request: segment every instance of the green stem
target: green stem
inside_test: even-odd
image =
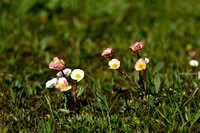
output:
[[[67,79],[62,69],[61,71],[62,73],[64,78],[67,80]]]
[[[192,95],[183,105],[184,106],[193,99],[199,88],[196,88]]]
[[[128,78],[133,85],[137,88],[139,87],[136,85],[136,84],[126,72],[120,65],[121,70],[123,71],[126,76],[127,78],[128,76]]]
[[[79,83],[76,82],[75,88],[74,92],[70,91],[73,95],[74,99],[74,100],[77,106],[76,94],[77,84]],[[64,78],[67,80],[67,79],[62,69],[61,71],[62,73]]]
[[[78,86],[78,82],[76,82],[76,83],[73,95],[74,96],[74,100],[77,106],[76,94],[77,86]]]
[[[140,59],[140,56],[138,52],[137,55],[138,59]]]
[[[116,69],[122,74],[122,77],[124,75],[120,69]]]

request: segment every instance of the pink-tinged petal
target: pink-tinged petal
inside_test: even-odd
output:
[[[65,68],[65,63],[61,58],[61,61],[58,57],[54,57],[53,61],[50,62],[49,67],[50,69],[57,70],[61,70]]]
[[[106,57],[104,58],[111,57],[113,54],[113,52],[112,48],[108,48],[102,52],[101,56]]]
[[[138,71],[141,71],[146,69],[146,63],[144,58],[140,58],[136,63],[135,65],[135,69]]]
[[[70,86],[66,86],[68,87],[66,88],[59,89],[63,92],[70,90],[72,87]]]
[[[63,82],[65,85],[69,85],[68,84],[67,80],[63,80]]]
[[[66,63],[61,59],[61,61],[64,65]]]
[[[143,43],[141,42],[136,42],[130,46],[129,49],[130,49],[134,52],[136,53],[141,51],[143,46]]]
[[[198,71],[198,78],[200,81],[200,71]]]
[[[71,85],[70,87],[67,81],[64,77],[60,78],[59,78],[57,83],[55,87],[61,90],[62,91],[69,91],[67,90],[71,89]]]
[[[50,69],[59,70],[61,70],[65,68],[65,66],[63,65],[51,64],[49,66]]]
[[[196,54],[196,52],[194,51],[190,51],[188,54],[189,56],[194,57]]]

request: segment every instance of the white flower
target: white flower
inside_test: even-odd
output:
[[[62,77],[60,78],[59,78],[57,83],[55,87],[61,90],[62,91],[67,91],[71,89],[73,87],[69,86],[69,85],[66,79],[67,78]]]
[[[63,74],[64,72],[65,77],[68,77],[71,73],[71,69],[67,68],[63,70],[63,73],[61,71],[57,73],[57,78],[59,78],[63,76]]]
[[[135,67],[135,68],[137,71],[141,71],[146,69],[146,63],[145,59],[141,58],[136,62]]]
[[[56,85],[58,80],[56,79],[58,78],[54,78],[46,82],[46,88],[52,88]]]
[[[192,67],[197,67],[199,64],[200,63],[196,60],[190,60],[189,63]]]
[[[84,71],[80,69],[76,69],[72,71],[71,75],[70,75],[72,79],[77,81],[78,82],[84,78]]]
[[[108,64],[110,67],[108,68],[113,69],[119,69],[120,65],[120,61],[116,59],[111,59],[113,60],[110,60]]]
[[[144,59],[146,63],[147,65],[149,63],[149,59],[147,58]]]

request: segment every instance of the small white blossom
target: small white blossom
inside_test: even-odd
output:
[[[111,59],[113,60],[110,60],[108,64],[110,67],[108,68],[113,69],[119,69],[120,65],[120,61],[116,59]]]
[[[135,69],[138,71],[141,71],[146,69],[146,62],[144,58],[140,58],[136,63],[135,65]]]
[[[46,88],[52,88],[56,85],[58,80],[56,79],[58,78],[54,78],[46,82]]]
[[[80,69],[76,69],[72,71],[71,75],[70,75],[72,79],[77,81],[78,82],[84,78],[84,71]]]
[[[197,67],[199,64],[200,63],[196,60],[190,60],[189,63],[192,67]]]
[[[57,78],[59,78],[63,76],[63,74],[64,72],[65,77],[68,77],[71,73],[71,69],[67,68],[63,70],[63,73],[61,71],[57,73]]]

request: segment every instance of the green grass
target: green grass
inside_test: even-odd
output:
[[[200,99],[199,82],[196,75],[179,75],[183,72],[198,72],[199,66],[195,70],[190,67],[188,63],[191,57],[188,56],[188,51],[194,50],[198,54],[193,58],[199,61],[200,39],[200,26],[199,24],[200,16],[199,0],[142,0],[138,1],[134,0],[83,0],[30,0],[1,0],[0,5],[0,99],[0,132],[93,132],[97,131],[102,132],[192,132],[200,132]],[[56,56],[61,58],[66,62],[66,66],[72,69],[79,68],[85,71],[85,78],[79,83],[78,98],[78,105],[74,114],[68,111],[74,107],[73,98],[69,92],[63,93],[56,89],[49,89],[45,88],[46,81],[54,77],[57,72],[49,69],[47,64]],[[127,48],[136,41],[141,41],[145,44],[140,55],[149,58],[150,62],[147,66],[147,85],[139,90],[134,89],[131,83],[116,70],[110,70],[108,66],[108,60],[101,57],[101,52],[108,47],[112,47],[114,51],[114,56],[121,61],[121,64],[134,81],[138,81],[138,72],[133,68],[138,57]],[[70,81],[73,86],[75,82]],[[148,94],[148,99],[144,96]]]

